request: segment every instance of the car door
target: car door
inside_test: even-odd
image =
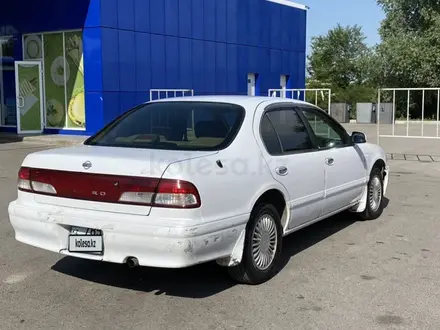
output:
[[[324,193],[324,166],[321,156],[317,154],[305,124],[291,104],[288,108],[273,107],[265,111],[262,115],[259,128],[261,139],[263,156],[274,178],[284,186],[289,194],[287,203],[290,209],[290,219],[287,230],[294,228],[319,217],[322,213]]]
[[[315,144],[323,155],[323,159],[325,166],[325,198],[322,215],[329,215],[345,208],[356,202],[361,196],[366,183],[368,179],[367,174],[367,169],[365,157],[359,147],[353,144],[349,135],[342,126],[322,110],[310,106],[303,106],[299,108],[300,113],[306,121],[313,133],[312,138]]]

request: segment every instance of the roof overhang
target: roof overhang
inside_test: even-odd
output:
[[[305,5],[293,2],[294,1],[286,0],[267,0],[267,1],[283,5],[291,7],[300,9],[305,10],[309,9],[310,8]]]

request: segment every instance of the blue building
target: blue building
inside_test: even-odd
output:
[[[7,2],[0,12],[0,131],[27,133],[93,134],[108,122],[135,105],[150,100],[150,89],[192,89],[195,94],[267,94],[269,88],[305,88],[306,7],[287,0],[40,0],[16,0]]]

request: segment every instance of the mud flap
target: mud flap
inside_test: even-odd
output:
[[[238,239],[230,256],[225,258],[219,259],[216,261],[218,265],[226,267],[232,267],[237,265],[241,262],[243,254],[246,231],[244,228],[241,233]]]
[[[389,176],[390,170],[389,166],[386,166],[384,170],[383,187],[383,196],[386,196],[388,186],[389,182]]]
[[[360,199],[359,203],[352,208],[351,207],[350,212],[358,213],[362,213],[366,209],[367,201],[368,190],[368,186],[367,184],[364,188],[361,199]]]

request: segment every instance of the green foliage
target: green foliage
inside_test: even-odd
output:
[[[307,82],[307,88],[331,88],[332,92],[332,102],[346,102],[353,106],[358,102],[369,102],[373,101],[376,95],[376,90],[371,85],[370,71],[371,63],[374,59],[372,51],[368,47],[365,42],[365,37],[360,27],[356,26],[350,27],[344,27],[337,25],[334,29],[330,30],[326,35],[313,38],[311,46],[312,51],[308,59],[308,72],[310,77]],[[314,103],[314,95],[307,96],[307,100]],[[320,100],[324,103],[329,101]]]
[[[377,70],[374,80],[382,86],[397,87],[440,87],[440,32],[440,0],[378,0],[378,4],[382,6],[386,16],[381,25],[380,33],[382,40],[376,51]]]
[[[400,87],[404,88],[415,87],[440,87],[440,0],[378,0],[378,4],[383,8],[386,16],[381,25],[380,32],[382,41],[377,47],[375,54],[375,71],[372,75],[372,79],[381,87]],[[411,92],[410,101],[410,114],[412,118],[421,118],[422,112],[422,92]],[[437,105],[437,93],[425,92],[424,117],[429,118],[435,116]],[[396,94],[396,117],[406,117],[407,93]]]
[[[358,102],[375,102],[377,98],[377,89],[387,87],[395,88],[430,87],[440,87],[440,0],[377,0],[378,5],[382,7],[386,16],[381,25],[380,31],[381,43],[373,47],[367,47],[361,28],[357,26],[349,27],[343,27],[339,25],[322,36],[313,38],[311,47],[312,52],[308,59],[308,73],[315,86],[322,84],[333,90],[332,102],[347,102],[354,106]],[[410,113],[412,118],[421,118],[422,104],[422,97],[421,92],[412,92],[410,99]],[[424,108],[425,118],[434,116],[437,108],[437,93],[425,93],[425,104]],[[407,93],[396,93],[396,117],[406,117],[407,103]],[[385,98],[390,99],[391,95],[383,95],[385,103]]]
[[[308,73],[313,79],[329,83],[334,87],[345,88],[353,84],[357,84],[362,83],[365,77],[363,73],[361,65],[364,57],[368,56],[369,50],[364,41],[365,37],[359,26],[349,27],[343,27],[339,25],[331,30],[324,36],[313,37],[311,47],[312,51],[308,59]]]

